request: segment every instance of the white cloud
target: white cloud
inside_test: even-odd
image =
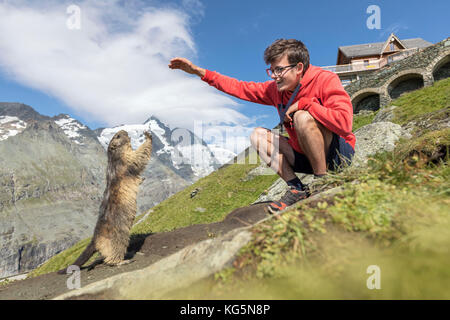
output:
[[[198,0],[182,0],[182,5],[185,10],[192,16],[197,18],[199,17],[203,17],[205,13],[205,8],[202,2]]]
[[[120,124],[141,123],[153,114],[172,127],[183,127],[193,130],[194,120],[200,120],[213,126],[218,119],[224,123],[236,125],[248,122],[248,118],[237,110],[238,104],[197,78],[186,74],[179,70],[172,70],[167,67],[170,58],[177,56],[195,58],[196,46],[189,29],[190,14],[203,15],[205,7],[197,0],[183,0],[183,10],[175,8],[160,8],[148,7],[142,1],[94,0],[76,2],[81,11],[81,30],[71,30],[65,25],[70,16],[65,10],[73,3],[50,0],[37,2],[18,0],[0,2],[0,68],[19,83],[36,89],[58,98],[73,109],[75,114],[112,126]]]

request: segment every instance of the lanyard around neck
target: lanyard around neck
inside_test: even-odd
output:
[[[280,118],[280,123],[282,124],[284,121],[285,114],[287,110],[290,106],[297,95],[301,86],[301,85],[300,81],[299,83],[294,91],[291,96],[288,102],[283,108],[283,105],[280,109],[280,114],[279,112]]]

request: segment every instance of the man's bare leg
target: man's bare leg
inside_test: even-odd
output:
[[[294,152],[287,139],[271,132],[270,130],[263,128],[256,128],[251,135],[251,142],[253,146],[258,152],[262,160],[272,168],[290,187],[288,191],[283,195],[279,201],[273,201],[267,206],[267,210],[271,213],[275,214],[281,211],[299,201],[306,198],[310,195],[309,189],[304,186],[300,180],[295,174],[293,168],[295,160]]]
[[[307,157],[315,175],[322,175],[326,174],[327,170],[326,158],[332,140],[333,134],[315,119],[306,111],[299,110],[293,116],[295,132],[296,131],[299,144],[304,153]]]
[[[268,165],[286,182],[296,178],[296,176],[293,170],[294,161],[295,157],[292,148],[285,138],[273,133],[267,129],[259,127],[254,130],[251,136],[251,144],[257,151],[262,160]]]

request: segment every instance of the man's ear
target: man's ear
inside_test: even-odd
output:
[[[304,66],[303,63],[299,62],[296,67],[297,69],[296,71],[297,75],[302,75],[303,73]]]

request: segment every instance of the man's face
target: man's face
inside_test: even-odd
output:
[[[285,54],[271,64],[270,68],[272,72],[271,78],[276,81],[278,91],[294,91],[296,87],[301,79],[302,74],[303,70],[303,64],[299,63],[292,67],[287,67],[293,64],[289,64],[288,58],[286,54]],[[273,72],[280,68],[284,68],[279,75]]]

